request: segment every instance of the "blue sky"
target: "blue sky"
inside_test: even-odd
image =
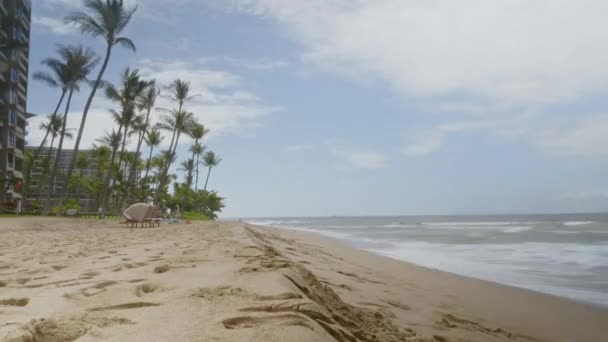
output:
[[[591,211],[608,208],[608,110],[608,45],[607,2],[600,0],[485,1],[481,0],[223,0],[130,0],[139,8],[126,33],[137,44],[137,53],[118,49],[105,77],[113,82],[127,65],[165,85],[178,76],[190,81],[198,97],[187,107],[213,131],[206,144],[224,158],[220,167],[212,173],[210,186],[227,197],[226,217],[277,216],[389,215]],[[61,18],[80,7],[80,0],[41,0],[34,3],[30,71],[40,70],[40,61],[54,53],[55,43],[89,45],[101,55],[103,45],[64,25]],[[107,109],[113,106],[99,95],[90,114],[83,143],[88,146],[112,126]],[[31,81],[28,102],[30,112],[49,113],[58,96],[57,91]],[[78,96],[68,124],[77,128],[88,89]],[[30,126],[29,143],[38,143],[42,136],[35,118]],[[185,159],[189,141],[184,140],[179,161]]]

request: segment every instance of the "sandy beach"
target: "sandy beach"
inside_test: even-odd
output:
[[[608,309],[428,269],[349,248],[335,241],[308,233],[253,226],[242,223],[210,222],[131,229],[110,221],[27,218],[2,218],[0,222],[0,341],[347,341],[604,341],[608,335]]]

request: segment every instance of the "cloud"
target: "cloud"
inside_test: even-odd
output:
[[[551,157],[572,157],[595,158],[603,158],[608,157],[608,151],[605,146],[608,146],[608,114],[597,114],[584,119],[580,122],[573,125],[565,123],[561,125],[546,126],[538,129],[536,133],[530,137],[532,144],[544,155]]]
[[[454,1],[448,0],[423,1],[415,0],[297,0],[286,1],[265,0],[232,0],[233,8],[272,19],[287,28],[291,37],[304,47],[303,59],[326,70],[350,75],[375,77],[385,81],[397,91],[407,95],[428,97],[450,95],[465,95],[500,104],[543,104],[569,101],[589,93],[608,88],[608,69],[603,67],[608,57],[608,23],[602,14],[608,12],[608,2],[601,0],[539,0],[532,3],[526,0],[497,1],[471,0]]]
[[[497,126],[497,122],[485,121],[470,121],[466,122],[458,122],[443,124],[428,130],[415,133],[411,143],[406,146],[402,151],[407,157],[418,157],[427,155],[438,151],[444,144],[449,135],[454,134],[476,131],[493,128]]]
[[[79,34],[76,28],[70,25],[65,24],[62,20],[50,17],[32,15],[32,23],[39,28],[43,32],[47,31],[51,31],[53,33],[61,35]]]
[[[286,146],[285,150],[289,152],[295,152],[312,149],[314,147],[311,145],[288,145],[290,146]]]
[[[335,167],[339,171],[346,171],[352,168],[361,169],[380,169],[387,166],[387,160],[384,154],[369,149],[353,148],[334,145],[330,145],[330,153],[334,155],[338,160],[339,164]]]
[[[265,116],[281,111],[281,107],[267,105],[255,94],[245,89],[243,82],[239,76],[230,72],[209,69],[200,63],[181,61],[155,61],[146,59],[139,62],[140,71],[145,77],[155,79],[158,85],[166,86],[178,78],[191,82],[191,93],[196,96],[187,104],[186,109],[194,113],[196,118],[211,130],[211,136],[225,133],[237,133],[245,129],[259,124],[259,120]],[[172,108],[174,104],[169,103],[166,99],[160,99],[158,107],[165,108]]]
[[[224,57],[222,60],[229,65],[247,69],[263,71],[269,71],[281,69],[288,67],[289,63],[285,61],[279,60],[255,60],[245,59],[230,57]]]
[[[210,138],[223,134],[234,134],[249,130],[259,125],[261,120],[266,116],[282,110],[279,106],[268,106],[256,95],[246,89],[240,77],[233,73],[205,68],[199,64],[182,61],[158,61],[146,59],[137,63],[141,73],[147,79],[155,79],[158,86],[162,87],[166,94],[165,87],[178,78],[191,82],[191,94],[196,96],[185,105],[185,109],[194,113],[195,117],[211,131]],[[88,116],[81,148],[90,148],[105,132],[109,132],[115,126],[107,110],[117,106],[105,99],[102,92],[98,92],[92,108]],[[37,117],[29,120],[31,129],[28,136],[28,141],[34,145],[39,144],[44,135],[43,131],[36,129],[46,117]],[[68,127],[76,128],[80,126],[82,115],[80,111],[70,112],[68,123]],[[175,104],[161,97],[157,102],[157,108],[174,108]],[[151,118],[153,124],[159,121],[161,115],[160,111],[154,111]],[[180,144],[190,144],[189,140],[185,138],[180,140]],[[66,141],[66,146],[72,147],[75,141]],[[168,146],[170,140],[166,138],[163,142],[164,147]]]

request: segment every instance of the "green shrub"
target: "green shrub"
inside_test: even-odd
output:
[[[185,220],[190,220],[205,221],[210,220],[208,217],[203,214],[198,212],[188,211],[183,213],[183,217],[181,217]]]

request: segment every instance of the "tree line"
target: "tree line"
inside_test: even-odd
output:
[[[109,210],[151,198],[157,203],[172,207],[179,205],[184,210],[214,218],[223,207],[223,199],[214,192],[207,189],[211,172],[221,161],[220,156],[203,145],[209,131],[187,108],[194,95],[187,80],[177,79],[162,88],[154,79],[145,79],[137,69],[126,68],[121,74],[119,82],[115,84],[103,80],[115,49],[120,48],[136,51],[135,43],[123,35],[138,7],[127,8],[121,0],[84,0],[84,10],[66,16],[65,22],[78,28],[81,33],[105,41],[105,51],[101,59],[92,49],[82,46],[59,46],[55,57],[47,58],[42,62],[46,70],[34,74],[34,79],[45,83],[58,91],[58,99],[51,116],[39,127],[46,132],[40,145],[26,156],[25,185],[27,191],[30,186],[32,170],[37,160],[44,171],[39,180],[39,203],[43,214],[55,213],[60,216],[68,207],[78,206],[79,194],[86,192],[94,198],[103,219]],[[90,155],[79,152],[91,105],[96,96],[104,96],[115,105],[108,114],[115,124],[114,128],[96,140]],[[73,98],[86,83],[91,89],[84,107],[79,128],[75,130],[66,127]],[[184,182],[180,183],[171,171],[178,159],[177,151],[180,142],[188,138],[192,141],[187,159],[180,163],[178,170],[184,173]],[[75,138],[72,156],[65,173],[59,167],[61,152],[67,139]],[[58,149],[55,155],[39,160],[45,146]],[[162,96],[174,106],[170,109],[157,108],[157,100]],[[84,175],[83,170],[90,168],[90,160],[96,160],[94,177]],[[207,168],[203,189],[199,189],[201,164]],[[168,150],[158,150],[164,139],[163,132],[170,138]],[[160,121],[154,124],[151,116],[154,110],[161,112]],[[57,180],[64,181],[61,193],[55,193]],[[135,151],[129,151],[127,147],[130,141],[135,142]],[[90,78],[99,65],[98,74]],[[149,150],[142,156],[146,146]]]

